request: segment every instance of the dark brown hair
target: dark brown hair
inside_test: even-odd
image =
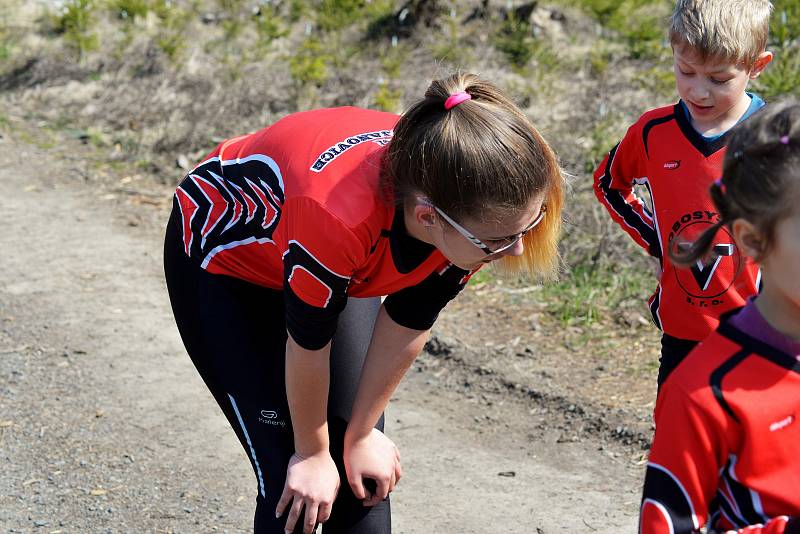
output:
[[[800,105],[795,101],[787,101],[780,104],[769,105],[735,127],[728,145],[723,167],[723,178],[710,187],[710,195],[721,217],[716,224],[704,232],[686,252],[677,251],[670,245],[670,256],[677,264],[689,264],[706,255],[711,247],[715,235],[723,225],[730,229],[736,219],[744,219],[755,225],[764,237],[757,261],[766,256],[772,246],[776,224],[796,207],[800,183]]]
[[[501,260],[509,270],[526,270],[537,276],[549,277],[555,274],[558,264],[557,244],[563,201],[563,177],[554,153],[532,124],[507,96],[494,85],[474,74],[456,73],[447,78],[433,81],[422,98],[405,112],[397,124],[386,154],[385,167],[385,183],[399,203],[417,194],[424,195],[449,215],[458,220],[468,217],[473,219],[514,213],[526,208],[533,196],[543,195],[548,212],[541,224],[524,238],[525,252],[521,257],[506,256]],[[449,95],[466,91],[472,98],[448,110],[443,105]]]

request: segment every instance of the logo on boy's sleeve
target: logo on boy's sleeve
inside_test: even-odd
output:
[[[745,259],[734,243],[733,238],[724,226],[717,233],[708,255],[699,259],[692,265],[686,268],[676,268],[674,271],[678,284],[685,293],[687,302],[699,307],[708,307],[721,305],[725,302],[724,295],[733,284],[736,276],[744,266]],[[703,232],[719,221],[719,216],[715,211],[699,210],[684,214],[673,223],[668,239],[670,246],[676,246],[679,251],[687,251]]]
[[[769,425],[769,429],[772,433],[783,429],[787,427],[792,424],[795,420],[794,414],[791,414],[780,420],[774,422]]]

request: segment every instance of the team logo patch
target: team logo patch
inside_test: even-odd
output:
[[[669,170],[675,170],[679,168],[680,166],[680,160],[672,160],[664,163],[663,168]]]
[[[365,142],[373,142],[381,146],[387,145],[393,134],[392,130],[377,131],[357,134],[342,140],[333,145],[319,155],[309,169],[313,172],[320,172],[331,162],[351,148]]]
[[[732,237],[726,228],[722,227],[716,235],[709,254],[705,257],[699,259],[688,268],[679,268],[674,271],[678,283],[686,295],[687,302],[698,307],[718,306],[724,303],[724,295],[732,285],[736,276],[744,266],[745,259],[736,246]],[[674,222],[668,239],[671,246],[676,246],[678,251],[688,250],[701,234],[718,221],[718,213],[708,211],[696,211],[683,215]]]

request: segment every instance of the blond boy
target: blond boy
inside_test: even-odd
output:
[[[691,243],[705,229],[720,220],[708,195],[709,185],[720,176],[729,129],[760,109],[765,103],[756,95],[746,92],[748,82],[758,76],[772,59],[772,53],[766,50],[771,3],[767,0],[678,0],[670,24],[669,37],[673,52],[677,91],[680,97],[679,103],[646,112],[627,132],[623,140],[611,150],[595,172],[595,193],[612,217],[635,241],[660,262],[659,286],[648,301],[654,322],[662,331],[662,346],[658,379],[659,386],[694,346],[717,327],[720,315],[743,305],[758,289],[758,269],[741,254],[726,230],[718,233],[711,257],[687,269],[675,268],[669,258],[669,247]],[[634,185],[646,186],[652,201],[652,210],[635,194]]]

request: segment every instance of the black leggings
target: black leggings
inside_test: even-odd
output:
[[[293,435],[284,382],[286,331],[282,291],[268,289],[232,277],[210,274],[201,268],[184,253],[177,220],[174,213],[167,227],[164,254],[165,274],[174,316],[186,349],[199,373],[230,423],[249,458],[256,475],[258,492],[254,524],[256,534],[283,534],[288,509],[281,518],[275,518],[275,510],[284,486],[288,461],[294,452]],[[362,365],[380,304],[379,298],[350,299],[340,318],[331,351],[331,373],[328,414],[331,453],[340,471],[341,486],[329,520],[323,527],[324,533],[373,534],[390,533],[390,507],[388,499],[371,508],[364,507],[353,495],[346,478],[342,459],[344,433],[349,419]],[[294,532],[302,532],[302,517]],[[376,428],[383,429],[382,417]]]

